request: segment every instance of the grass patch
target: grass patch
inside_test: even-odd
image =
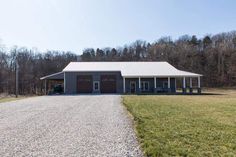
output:
[[[224,91],[222,95],[187,96],[130,96],[124,96],[123,101],[128,110],[134,117],[138,137],[144,152],[148,156],[227,156],[235,156],[236,152],[236,91],[229,90],[231,91]]]
[[[0,98],[0,103],[12,101],[18,100],[26,98],[27,97],[17,97],[19,98],[11,97],[2,97],[4,98]]]

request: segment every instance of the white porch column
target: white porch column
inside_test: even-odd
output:
[[[192,93],[193,93],[192,82],[192,78],[190,76],[190,78],[189,82],[190,80],[189,85],[189,92]]]
[[[201,88],[201,85],[200,76],[198,76],[198,88]]]
[[[168,89],[170,89],[170,77],[168,77]]]
[[[198,94],[202,93],[201,92],[201,80],[199,75],[198,77]]]
[[[64,95],[66,92],[66,73],[64,71]]]
[[[156,79],[156,77],[154,77],[154,88],[157,88]]]
[[[183,87],[185,90],[186,86],[186,79],[187,78],[183,77]]]
[[[156,90],[157,87],[156,78],[156,77],[154,77],[154,93],[158,92]]]
[[[170,77],[168,77],[168,93],[171,93],[171,84]]]
[[[185,95],[186,91],[186,79],[187,78],[183,77],[183,92]]]
[[[141,92],[141,78],[139,76],[139,92]]]
[[[123,93],[127,92],[126,91],[125,81],[125,77],[123,77]]]
[[[157,86],[157,79],[158,78],[154,77],[154,87],[156,90]]]

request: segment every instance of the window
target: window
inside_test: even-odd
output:
[[[94,91],[99,91],[99,81],[94,81],[93,86]]]
[[[149,82],[147,81],[142,81],[141,84],[141,90],[144,91],[149,91]]]

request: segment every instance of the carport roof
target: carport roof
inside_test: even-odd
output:
[[[53,80],[63,80],[64,78],[64,72],[63,71],[61,72],[56,73],[49,75],[39,78],[42,80],[48,79]]]
[[[120,71],[122,76],[125,77],[197,77],[202,76],[201,74],[191,73],[192,72],[182,71],[177,69],[167,62],[70,62],[63,70],[63,72],[96,72],[101,71],[105,72],[114,71]]]

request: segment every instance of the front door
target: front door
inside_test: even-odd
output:
[[[135,81],[131,81],[130,84],[130,92],[132,93],[136,93],[136,82]]]
[[[93,91],[95,92],[99,92],[100,90],[100,82],[98,81],[94,81],[93,84]]]

